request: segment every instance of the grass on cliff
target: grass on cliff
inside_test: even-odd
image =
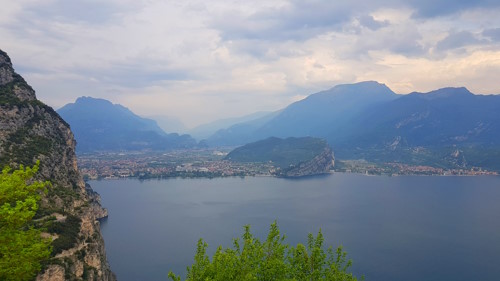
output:
[[[52,252],[52,257],[60,253],[64,250],[73,248],[77,240],[78,235],[80,231],[81,219],[75,216],[68,215],[65,220],[61,222],[55,221],[50,224],[47,228],[48,233],[58,234],[58,238],[52,242],[53,251]]]

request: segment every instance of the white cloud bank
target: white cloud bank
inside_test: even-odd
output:
[[[0,47],[12,57],[16,68],[36,90],[40,99],[57,108],[83,95],[105,98],[124,105],[143,115],[164,115],[177,116],[189,127],[223,117],[238,116],[262,110],[276,110],[306,95],[343,83],[373,80],[385,83],[396,92],[427,91],[447,86],[466,86],[473,92],[485,94],[500,94],[500,31],[500,4],[495,1],[358,1],[145,1],[47,0],[42,1],[20,0],[3,3],[0,12]]]

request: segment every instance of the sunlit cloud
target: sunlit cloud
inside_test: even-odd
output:
[[[465,86],[475,93],[500,94],[500,86],[496,81],[500,73],[500,2],[488,1],[336,1],[106,1],[20,0],[3,3],[0,12],[0,47],[12,57],[15,67],[37,91],[41,100],[57,108],[83,95],[105,98],[128,107],[139,114],[177,116],[189,127],[219,118],[239,116],[259,111],[277,110],[309,94],[330,88],[336,84],[372,80],[383,82],[400,94],[416,91],[426,91],[448,86]]]

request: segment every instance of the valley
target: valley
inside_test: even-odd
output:
[[[273,165],[262,165],[272,159],[260,159],[254,155],[272,156],[273,150],[264,153],[254,146],[247,145],[271,139],[304,138],[310,137],[325,140],[337,159],[358,164],[349,168],[338,167],[333,170],[390,175],[413,174],[438,175],[477,175],[494,173],[500,171],[500,138],[498,134],[500,96],[474,94],[463,87],[448,87],[425,93],[396,94],[384,84],[373,81],[366,81],[357,83],[336,85],[330,89],[312,94],[279,110],[272,112],[259,112],[238,118],[224,119],[201,125],[190,131],[196,136],[163,131],[154,120],[141,117],[122,105],[113,103],[107,100],[88,97],[80,97],[56,111],[68,122],[75,134],[78,154],[97,156],[101,154],[117,155],[124,154],[131,165],[109,163],[101,161],[98,172],[92,172],[86,161],[82,168],[89,169],[89,178],[124,177],[205,177],[260,175],[285,175],[278,156]],[[240,164],[223,161],[222,157],[212,159],[206,154],[223,149],[226,153],[246,146],[245,161],[234,158]],[[309,148],[286,151],[285,144],[276,144],[277,149],[283,151],[282,160]],[[295,175],[307,175],[321,173],[313,169],[308,172],[299,172]],[[304,160],[298,159],[295,163],[286,163],[287,168]],[[145,163],[146,159],[150,159],[153,163]],[[364,161],[371,164],[365,168]],[[326,173],[333,168],[321,170]]]
[[[89,154],[83,154],[78,157],[78,165],[83,177],[87,180],[112,179],[124,178],[155,179],[180,177],[181,178],[209,178],[237,176],[241,177],[250,176],[274,176],[276,171],[270,163],[235,163],[223,159],[232,148],[211,149],[207,148],[196,150],[184,150],[170,151],[162,153],[152,152],[119,153],[113,152]],[[388,176],[411,175],[445,176],[450,175],[476,176],[485,175],[498,175],[498,171],[490,171],[479,168],[465,169],[448,169],[422,165],[412,165],[397,163],[375,163],[364,160],[337,160],[331,172],[348,173],[355,173],[369,175],[384,175]]]
[[[500,83],[500,1],[195,1],[55,1],[24,1],[3,1],[0,10],[0,266],[0,281],[195,281],[270,280],[321,281],[420,281],[467,280],[498,281],[500,274]]]

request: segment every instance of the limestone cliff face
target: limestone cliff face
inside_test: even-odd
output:
[[[39,179],[51,181],[52,185],[49,189],[48,194],[43,197],[36,219],[45,225],[58,224],[59,233],[50,233],[50,226],[48,236],[53,237],[55,253],[42,272],[37,276],[37,280],[115,280],[106,259],[103,241],[98,219],[107,216],[107,211],[100,206],[99,196],[86,186],[78,170],[75,152],[76,143],[68,124],[50,107],[37,100],[34,91],[21,76],[14,72],[10,58],[0,49],[0,166],[8,165],[15,167],[21,164],[31,166],[40,159]],[[62,235],[69,242],[61,243]],[[77,222],[70,226],[69,221]]]
[[[324,174],[329,172],[334,166],[334,158],[332,150],[328,146],[321,153],[317,155],[312,159],[308,161],[300,163],[287,169],[280,171],[278,175],[285,177],[299,177],[313,175]]]

